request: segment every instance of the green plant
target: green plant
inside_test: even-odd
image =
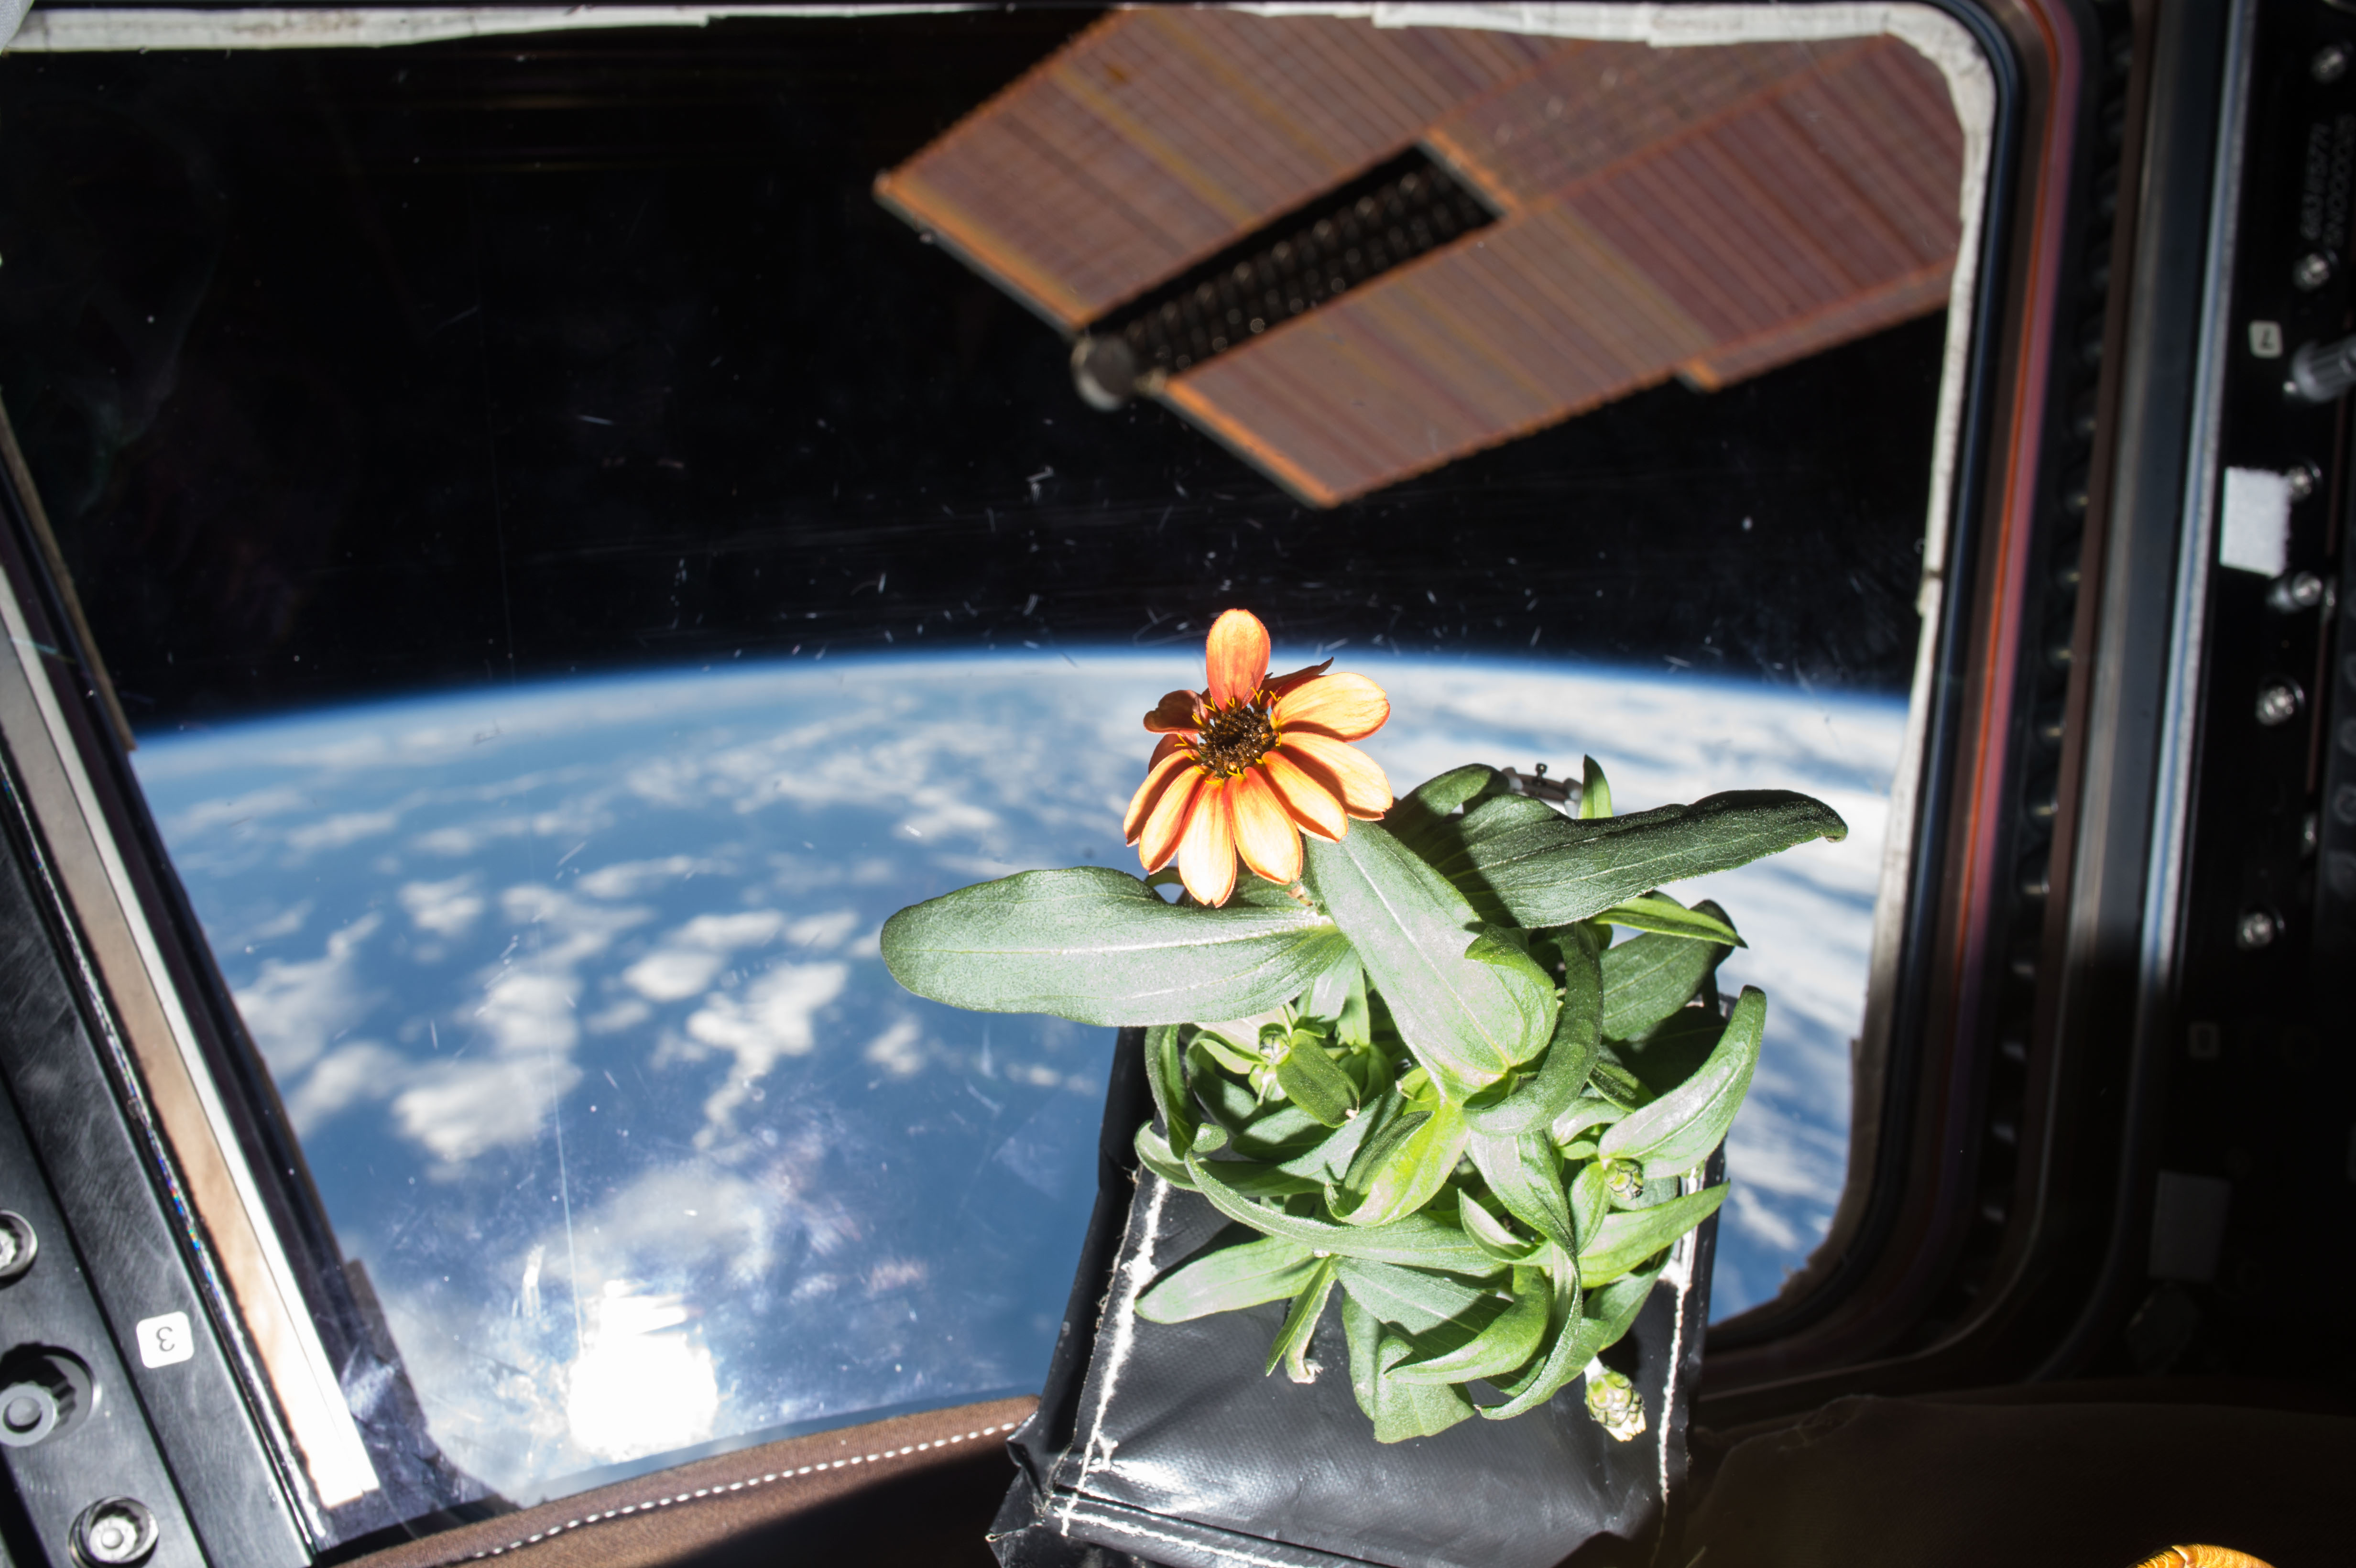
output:
[[[1089,1024],[1141,1025],[1156,1115],[1135,1135],[1140,1160],[1161,1179],[1200,1194],[1241,1228],[1153,1281],[1136,1310],[1161,1323],[1280,1301],[1290,1304],[1266,1361],[1308,1381],[1313,1330],[1338,1296],[1356,1398],[1384,1442],[1436,1433],[1473,1415],[1504,1420],[1535,1408],[1590,1370],[1588,1406],[1618,1436],[1643,1429],[1633,1390],[1594,1360],[1631,1326],[1675,1242],[1716,1211],[1728,1188],[1701,1186],[1700,1170],[1739,1110],[1761,1050],[1767,999],[1751,987],[1723,1008],[1713,976],[1740,937],[1722,909],[1672,900],[1660,888],[1847,830],[1823,803],[1785,792],[1743,792],[1614,817],[1604,773],[1589,759],[1576,816],[1516,791],[1511,776],[1479,764],[1447,772],[1334,837],[1306,834],[1298,881],[1248,881],[1218,907],[1167,903],[1151,883],[1104,867],[1029,872],[959,891],[900,912],[883,929],[884,961],[912,992],[970,1009],[1047,1012]]]

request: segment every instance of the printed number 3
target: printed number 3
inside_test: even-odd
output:
[[[189,1360],[195,1353],[194,1339],[186,1312],[173,1312],[142,1320],[136,1325],[135,1335],[143,1366],[153,1369]]]

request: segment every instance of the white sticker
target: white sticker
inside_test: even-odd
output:
[[[2222,565],[2271,577],[2281,575],[2286,563],[2291,502],[2288,477],[2278,472],[2233,467],[2225,475],[2219,558]]]
[[[135,1327],[135,1336],[143,1365],[148,1368],[158,1368],[189,1360],[195,1353],[194,1339],[186,1312],[173,1312],[142,1320]]]
[[[2256,358],[2272,359],[2280,357],[2284,349],[2280,324],[2268,320],[2253,320],[2248,325],[2248,341],[2251,354]]]

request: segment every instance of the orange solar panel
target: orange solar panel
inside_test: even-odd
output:
[[[1958,240],[1963,139],[1938,71],[1891,38],[1669,48],[1205,10],[1147,9],[1108,16],[878,183],[879,195],[1065,329],[1076,332],[1406,148],[1420,144],[1483,193],[1504,218],[1161,383],[1163,400],[1306,500],[1331,506],[1678,375],[1708,389],[1942,307]]]

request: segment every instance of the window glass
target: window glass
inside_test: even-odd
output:
[[[1818,794],[1852,834],[1706,883],[1750,936],[1726,971],[1774,998],[1764,1063],[1733,1139],[1714,1310],[1761,1302],[1821,1239],[1839,1193],[1892,789],[1906,759],[1967,144],[1940,68],[1897,37],[1682,48],[1224,13],[1054,10],[471,40],[383,49],[10,56],[0,68],[0,384],[139,740],[136,772],[346,1253],[363,1271],[456,1487],[528,1502],[710,1445],[1039,1384],[1089,1211],[1110,1031],[948,1011],[899,991],[876,957],[883,918],[952,886],[1037,865],[1135,865],[1118,824],[1150,749],[1138,718],[1165,689],[1199,682],[1202,631],[1230,604],[1269,622],[1281,667],[1332,656],[1384,684],[1396,716],[1366,746],[1399,789],[1468,760],[1573,773],[1591,752],[1625,811],[1746,786]]]

